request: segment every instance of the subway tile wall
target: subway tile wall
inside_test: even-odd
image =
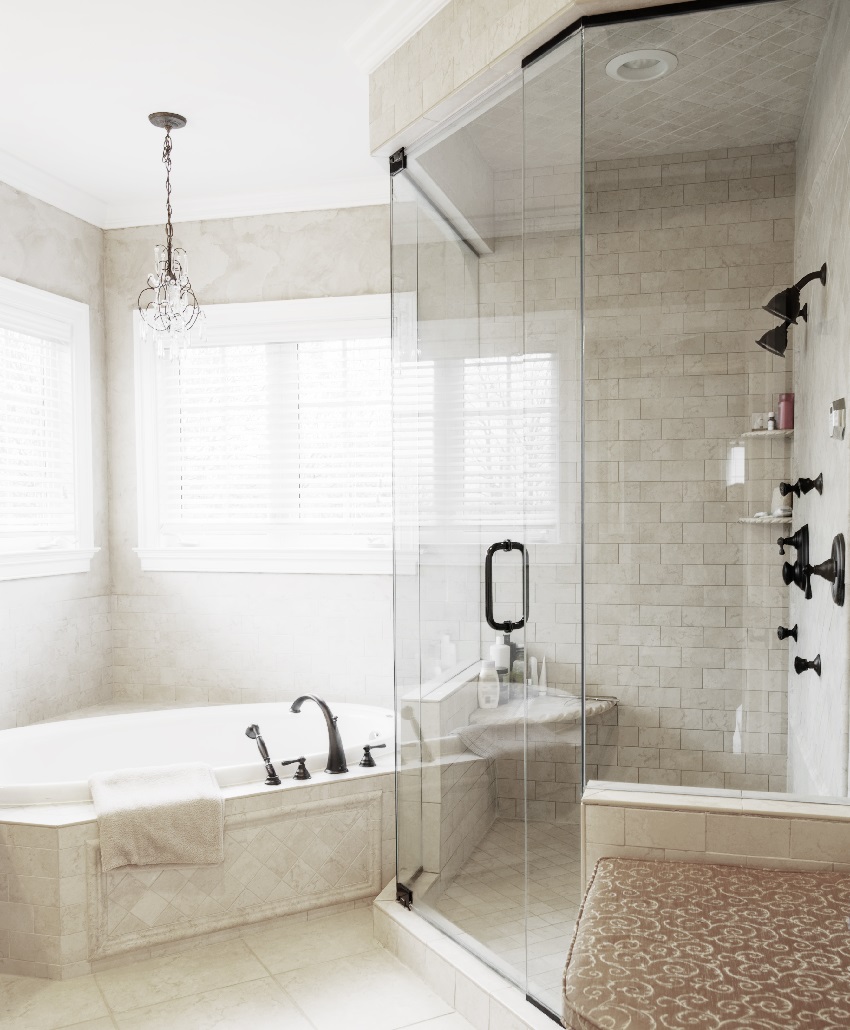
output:
[[[598,743],[588,748],[590,777],[677,785],[782,791],[786,783],[786,650],[774,634],[787,615],[788,590],[781,581],[774,526],[740,524],[738,519],[770,508],[773,488],[790,472],[791,444],[785,440],[744,438],[752,413],[774,409],[778,393],[791,389],[790,364],[765,354],[754,342],[775,321],[760,309],[768,295],[793,281],[795,146],[779,145],[590,163],[586,170],[585,386],[587,449],[586,483],[588,691],[618,696],[617,726],[599,726]],[[482,350],[518,347],[524,256],[527,348],[558,347],[561,364],[561,533],[558,544],[532,547],[532,623],[526,640],[530,654],[547,658],[550,685],[573,692],[580,672],[577,448],[576,426],[578,253],[576,168],[553,166],[535,171],[525,183],[535,229],[523,250],[518,236],[504,236],[481,266]],[[521,201],[522,181],[518,174],[500,176],[495,189],[501,217],[509,220]],[[743,448],[744,482],[730,482],[732,448]],[[516,584],[505,583],[501,597],[516,602]]]

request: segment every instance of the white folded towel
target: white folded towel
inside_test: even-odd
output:
[[[209,865],[222,862],[224,857],[224,801],[212,768],[198,762],[177,765],[123,770],[97,774],[89,780],[99,831],[102,868],[106,871],[127,865],[145,866],[171,864]]]

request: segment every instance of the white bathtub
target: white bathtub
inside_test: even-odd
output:
[[[195,761],[211,765],[222,788],[245,784],[263,784],[266,775],[255,741],[245,736],[245,728],[257,722],[279,775],[284,782],[295,773],[294,765],[281,770],[279,762],[304,755],[311,774],[325,769],[328,747],[327,727],[319,707],[306,701],[300,714],[289,712],[291,701],[280,702],[187,708],[75,719],[0,731],[0,806],[90,801],[88,780],[94,772]],[[364,743],[387,743],[387,751],[377,753],[376,758],[392,750],[394,719],[391,710],[354,704],[331,704],[345,748],[349,768],[358,764]]]

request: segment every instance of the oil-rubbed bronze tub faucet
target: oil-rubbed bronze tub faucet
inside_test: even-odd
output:
[[[302,695],[292,705],[290,711],[298,714],[304,701],[309,700],[315,702],[323,713],[327,726],[329,742],[328,758],[325,772],[331,774],[340,774],[348,772],[343,744],[341,738],[337,724],[337,717],[333,716],[327,704],[321,699],[314,695]]]
[[[270,756],[257,724],[252,724],[245,731],[247,738],[255,739],[267,773],[266,785],[280,785],[281,781],[277,775],[273,765],[270,760]]]

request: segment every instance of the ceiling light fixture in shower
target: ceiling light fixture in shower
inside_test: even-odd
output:
[[[162,160],[166,170],[166,243],[155,246],[155,267],[138,299],[138,309],[143,323],[146,340],[155,342],[160,356],[167,352],[170,358],[178,357],[185,352],[192,340],[192,331],[203,317],[188,276],[188,259],[185,250],[173,247],[173,236],[171,194],[171,131],[186,126],[186,118],[176,113],[157,112],[149,115],[149,121],[156,127],[165,130]]]
[[[756,341],[759,346],[770,353],[783,358],[788,345],[788,328],[792,324],[790,320],[786,320],[783,324],[772,329],[765,333],[761,338]]]
[[[800,307],[800,291],[809,283],[815,280],[820,280],[823,286],[827,282],[827,266],[825,262],[820,269],[803,277],[799,282],[775,295],[764,306],[764,310],[779,318],[784,319],[796,324],[798,318],[802,317],[805,322],[808,316],[808,305]]]
[[[678,65],[678,57],[664,50],[636,50],[622,54],[608,62],[605,69],[608,76],[616,80],[628,82],[648,82],[657,80],[673,72]]]

